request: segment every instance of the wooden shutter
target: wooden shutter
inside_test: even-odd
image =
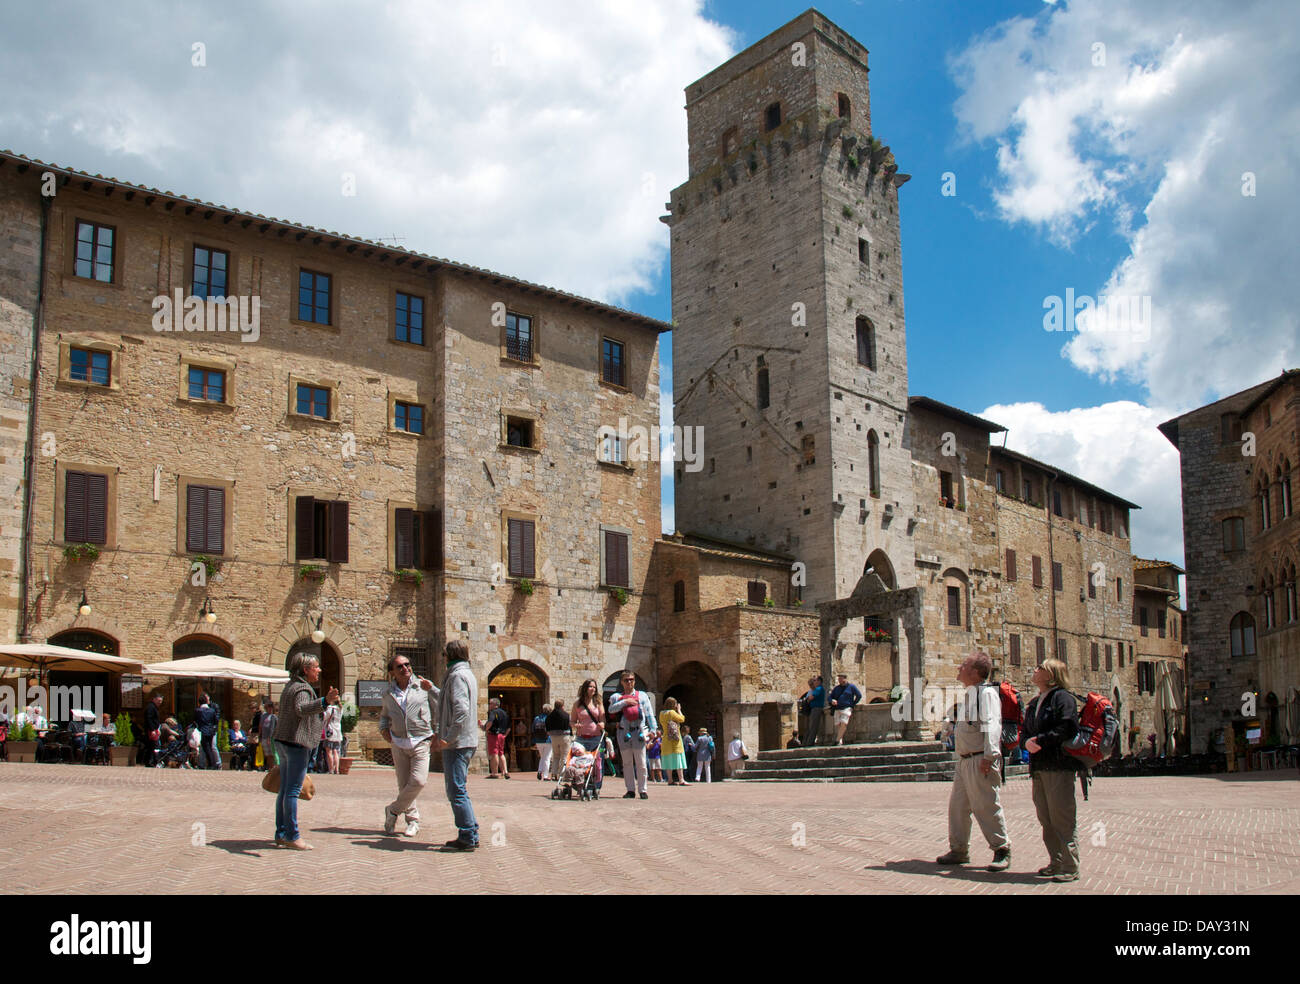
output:
[[[1021,666],[1020,638],[1019,634],[1009,634],[1009,661],[1012,666]]]
[[[508,524],[508,575],[513,576],[531,578],[535,576],[534,554],[535,548],[535,527],[532,521],[509,519]]]
[[[947,590],[948,612],[948,624],[951,626],[961,626],[961,593],[960,588],[953,586],[948,586]]]
[[[1016,551],[1013,549],[1006,549],[1006,577],[1008,581],[1014,581],[1017,579],[1016,558]]]
[[[186,550],[192,552],[206,552],[206,531],[207,489],[201,486],[186,485]]]
[[[1053,586],[1054,590],[1059,591],[1063,591],[1063,567],[1061,563],[1054,561],[1052,566]]]
[[[327,549],[327,560],[332,563],[348,563],[349,551],[348,537],[349,527],[349,504],[345,501],[335,501],[330,503],[328,512],[329,538]]]
[[[1090,661],[1091,669],[1095,671],[1099,669],[1099,655],[1098,644],[1094,642],[1090,644]]]
[[[1032,558],[1032,576],[1033,586],[1037,588],[1042,586],[1042,564],[1040,556],[1034,555]]]
[[[535,577],[535,524],[531,521],[521,521],[522,531],[522,549],[521,553],[522,561],[521,576],[531,578]]]
[[[684,581],[679,580],[674,583],[674,612],[681,612],[685,610],[685,586]]]
[[[1038,665],[1042,664],[1045,658],[1045,639],[1042,637],[1036,637],[1036,654]]]
[[[316,554],[314,548],[314,498],[310,496],[298,496],[295,501],[295,519],[296,539],[295,558],[299,559],[314,558]]]
[[[443,566],[443,537],[442,514],[440,510],[432,510],[424,513],[421,527],[423,564],[426,569],[441,570]]]
[[[752,606],[763,606],[766,599],[767,587],[765,583],[761,581],[748,581],[748,604]]]
[[[522,536],[521,521],[514,519],[508,519],[507,524],[508,536],[507,555],[507,572],[509,576],[521,576],[522,566]]]
[[[629,539],[628,534],[614,534],[617,561],[615,569],[616,584],[625,587],[630,587],[629,557]]]
[[[214,554],[222,554],[224,550],[224,507],[225,489],[217,487],[209,487],[206,491],[206,504],[207,510],[206,525],[207,552]]]
[[[65,476],[65,523],[64,538],[66,542],[73,543],[86,542],[86,496],[85,481],[87,477],[85,473],[68,471]]]
[[[395,566],[399,569],[412,568],[416,567],[416,545],[418,533],[414,511],[407,508],[397,508],[395,512]]]
[[[106,543],[107,511],[107,476],[100,474],[86,474],[85,479],[86,501],[85,522],[86,542],[102,545]]]

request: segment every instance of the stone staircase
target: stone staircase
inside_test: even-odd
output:
[[[742,779],[746,781],[826,782],[952,781],[955,771],[953,753],[944,749],[940,742],[895,742],[760,751],[755,759],[748,762]],[[1007,768],[1007,779],[1028,775],[1028,766],[1014,765]]]

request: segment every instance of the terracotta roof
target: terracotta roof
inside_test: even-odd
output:
[[[965,422],[981,429],[989,433],[1006,431],[1005,427],[972,414],[968,412],[925,396],[913,396],[908,399],[909,409],[916,407],[933,411]]]
[[[347,244],[352,248],[363,247],[390,256],[414,258],[429,265],[528,291],[536,291],[547,296],[619,318],[658,332],[672,331],[672,326],[665,322],[624,309],[550,287],[533,283],[487,269],[362,238],[216,204],[174,193],[45,162],[7,150],[0,150],[0,168],[11,161],[22,172],[29,168],[38,168],[62,176],[64,185],[76,182],[108,189],[118,189],[132,196],[143,194],[146,206],[157,200],[182,204],[243,220],[244,229],[256,222],[263,224],[262,233],[271,228],[289,230]]]
[[[1143,570],[1165,568],[1170,568],[1180,574],[1186,574],[1184,570],[1171,562],[1154,559],[1144,559],[1134,557],[1133,570]]]
[[[785,567],[793,563],[794,557],[759,550],[725,541],[688,533],[677,533],[662,537],[663,541],[676,545],[689,547],[712,555],[733,559],[779,565]]]
[[[1130,509],[1141,509],[1141,506],[1124,499],[1105,489],[1088,482],[1057,467],[1003,447],[992,446],[992,451],[996,454],[1002,455],[1029,464],[1042,470],[1054,473],[1057,477],[1075,484],[1097,495]]]

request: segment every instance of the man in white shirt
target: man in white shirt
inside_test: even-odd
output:
[[[427,783],[430,754],[436,719],[435,706],[442,692],[431,681],[414,675],[408,656],[396,655],[389,660],[390,687],[385,693],[379,722],[381,734],[391,747],[396,773],[398,792],[397,798],[385,808],[385,833],[393,835],[398,815],[405,815],[405,836],[414,837],[418,833],[420,816],[416,800]]]
[[[1010,845],[1000,799],[1001,773],[1001,701],[997,688],[987,683],[993,664],[987,654],[975,653],[965,658],[958,671],[957,680],[966,687],[965,698],[959,708],[954,728],[956,768],[949,804],[949,852],[937,859],[939,865],[956,866],[968,863],[972,812],[994,855],[989,871],[1007,870],[1010,863]]]
[[[738,778],[743,774],[745,761],[748,756],[748,750],[737,732],[727,747],[728,772],[730,776]]]

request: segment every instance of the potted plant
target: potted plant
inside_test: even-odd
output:
[[[522,576],[517,583],[517,589],[521,595],[528,597],[532,596],[535,590],[535,586],[532,580]]]
[[[622,587],[612,587],[610,590],[610,595],[617,604],[621,606],[627,603],[629,596],[628,591]]]
[[[114,721],[114,743],[110,750],[110,764],[114,766],[130,766],[134,765],[137,750],[135,744],[135,739],[130,716],[125,712],[120,712]]]
[[[34,763],[36,759],[37,736],[34,727],[29,723],[25,723],[21,728],[15,729],[10,733],[17,737],[8,741],[7,746],[9,761],[21,763]]]
[[[299,567],[298,572],[299,579],[305,581],[313,580],[318,581],[323,580],[326,575],[326,570],[322,566],[314,564],[304,564]]]
[[[221,760],[223,769],[229,769],[230,749],[229,732],[229,728],[225,720],[219,720],[217,739],[217,747]]]
[[[81,543],[79,544],[69,544],[64,547],[63,553],[65,558],[74,562],[81,560],[95,561],[101,553],[99,547],[90,543]]]
[[[414,582],[418,587],[423,584],[424,578],[423,572],[417,569],[407,568],[400,568],[393,572],[398,579],[405,582]]]
[[[191,557],[189,561],[191,570],[194,564],[202,564],[205,570],[206,578],[210,579],[219,568],[219,561],[207,555],[199,554]]]
[[[354,758],[348,755],[348,735],[354,732],[359,718],[359,713],[355,704],[349,699],[344,699],[340,705],[341,713],[341,729],[343,733],[343,739],[339,761],[339,774],[344,775],[349,774]]]
[[[772,597],[765,598],[763,603],[765,608],[774,609],[775,607],[775,602]]]

